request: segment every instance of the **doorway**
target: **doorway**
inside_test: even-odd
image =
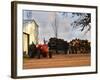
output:
[[[23,55],[27,55],[28,54],[29,42],[29,34],[28,34],[24,32],[23,33]]]

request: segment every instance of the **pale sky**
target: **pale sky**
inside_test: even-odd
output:
[[[48,42],[49,38],[54,37],[55,37],[54,31],[55,25],[55,23],[57,27],[57,31],[58,37],[59,38],[69,41],[76,38],[83,39],[89,39],[87,40],[91,41],[91,31],[88,31],[85,35],[85,31],[86,31],[85,29],[82,33],[80,30],[80,27],[76,28],[73,28],[73,26],[71,26],[71,24],[73,21],[78,19],[78,18],[77,16],[73,17],[72,18],[72,13],[66,12],[68,14],[64,16],[63,14],[62,16],[63,12],[51,12],[43,11],[39,11],[29,10],[31,11],[27,10],[23,10],[23,18],[24,22],[26,20],[30,21],[31,20],[36,20],[34,21],[38,24],[39,28],[39,36],[38,36],[40,40],[43,40],[45,38]],[[56,24],[55,22],[55,17],[56,18]]]

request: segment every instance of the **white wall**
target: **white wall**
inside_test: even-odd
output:
[[[11,0],[0,0],[0,80],[14,80],[10,78],[10,72],[11,68],[10,70],[11,66],[10,66],[11,64],[11,10],[10,12],[11,8],[10,9],[11,5]],[[68,76],[52,77],[40,78],[36,78],[33,80],[96,80],[100,80],[100,70],[99,68],[99,72],[98,74],[80,75]],[[31,0],[32,1],[48,2],[57,3],[76,4],[91,5],[98,5],[99,7],[99,15],[100,13],[100,0]],[[30,79],[24,79],[26,80],[32,80],[34,79],[32,78],[28,78]],[[100,16],[98,16],[99,20],[98,22],[100,22]],[[99,47],[98,45],[99,48],[100,46],[100,42],[98,42]],[[98,41],[100,41],[100,37],[99,36]],[[100,30],[100,26],[99,28],[98,26],[98,30],[99,30]],[[29,1],[29,0],[25,0],[25,1]],[[99,35],[100,33],[100,32],[98,31]],[[100,54],[97,55],[99,55],[98,58],[99,56],[100,58]],[[100,64],[98,64],[99,66],[100,68]],[[99,53],[100,51],[99,49],[99,52],[97,53]],[[98,25],[99,27],[100,24]],[[99,61],[100,61],[100,59],[98,60]],[[100,63],[100,62],[97,62],[99,63]],[[25,80],[23,79],[21,79],[23,80]]]

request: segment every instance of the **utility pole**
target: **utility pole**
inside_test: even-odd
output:
[[[58,36],[57,32],[58,34],[57,23],[57,16],[55,11],[55,26],[54,24],[55,28],[55,35],[56,39]]]
[[[55,11],[55,34],[56,40],[57,40],[58,34],[57,23],[57,15]],[[56,53],[58,53],[57,46],[57,41],[56,42]]]

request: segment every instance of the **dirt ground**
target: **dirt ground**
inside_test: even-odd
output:
[[[91,58],[90,54],[70,54],[64,55],[58,54],[60,55],[52,55],[54,56],[50,59],[51,58],[44,58],[38,59],[34,58],[32,59],[28,58],[24,58],[23,61],[23,69],[27,69],[42,68],[46,68],[61,67],[68,67],[83,66],[87,66],[91,65]]]

